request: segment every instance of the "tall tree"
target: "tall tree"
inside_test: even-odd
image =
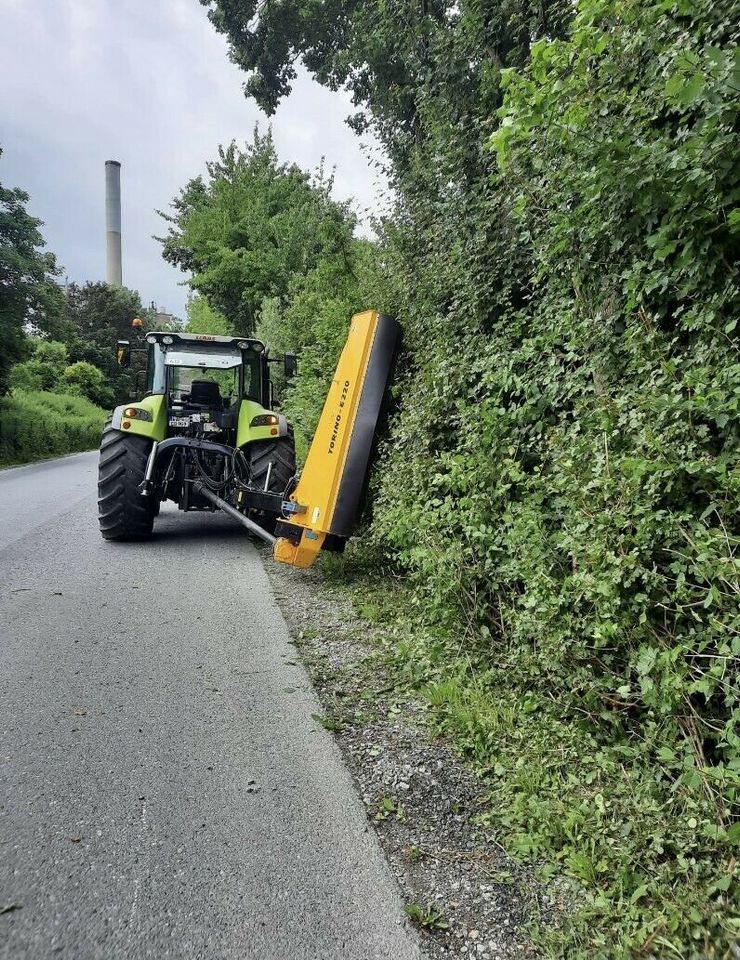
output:
[[[130,337],[132,320],[137,317],[143,319],[145,327],[149,328],[154,319],[150,308],[144,308],[138,292],[124,287],[120,288],[112,287],[103,282],[88,282],[83,285],[70,284],[67,291],[66,304],[66,316],[70,331],[76,340],[107,349],[111,355],[116,339]]]
[[[508,0],[502,4],[491,0],[370,0],[271,0],[201,0],[214,27],[229,38],[231,59],[249,75],[244,90],[270,115],[289,92],[296,75],[296,62],[300,59],[317,80],[331,89],[348,88],[359,111],[351,121],[359,130],[371,125],[381,136],[396,167],[408,165],[420,143],[434,138],[434,127],[441,122],[456,125],[457,137],[469,142],[499,103],[499,69],[522,63],[534,38],[559,35],[572,13],[572,5],[562,0]]]
[[[241,151],[235,144],[219,149],[219,159],[207,165],[207,176],[191,180],[172,203],[172,212],[160,214],[171,226],[162,241],[164,259],[193,275],[189,282],[192,289],[204,295],[211,307],[225,317],[236,333],[250,334],[255,328],[263,299],[270,297],[285,298],[293,276],[307,274],[324,256],[343,256],[351,242],[355,219],[347,205],[331,200],[332,180],[320,170],[314,178],[296,166],[279,163],[270,132],[262,137],[256,129],[253,140]]]
[[[60,315],[63,295],[54,280],[59,272],[53,254],[44,251],[45,243],[40,231],[43,222],[27,213],[28,194],[17,188],[5,188],[0,183],[0,395],[7,391],[9,368],[24,356],[24,326],[37,325]]]
[[[152,329],[155,321],[153,310],[143,307],[139,293],[127,288],[116,288],[102,282],[89,282],[83,285],[71,284],[67,291],[64,315],[65,340],[67,344],[71,363],[82,361],[93,364],[105,374],[118,402],[128,399],[133,383],[131,371],[121,370],[114,362],[114,349],[117,339],[130,339],[132,332],[132,320],[137,317],[143,320],[145,330]]]

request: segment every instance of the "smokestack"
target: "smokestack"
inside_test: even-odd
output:
[[[106,279],[109,286],[122,287],[121,227],[120,162],[108,159],[105,163],[105,194],[106,216]]]

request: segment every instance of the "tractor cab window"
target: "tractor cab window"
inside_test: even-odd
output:
[[[231,345],[210,345],[178,341],[172,344],[150,343],[148,351],[147,378],[147,394],[169,394],[171,403],[180,404],[191,393],[193,381],[207,381],[215,384],[218,390],[217,406],[223,403],[224,409],[244,397],[261,402],[262,394],[262,345],[255,342],[255,346],[243,350]],[[216,391],[212,388],[202,388],[207,390],[215,399]]]
[[[167,390],[171,404],[178,405],[191,403],[225,409],[240,399],[242,388],[242,353],[237,348],[227,347],[211,349],[198,345],[193,347],[178,344],[166,350],[165,363],[167,370]]]
[[[239,368],[224,369],[203,367],[189,367],[181,366],[170,369],[169,388],[170,399],[172,404],[203,403],[221,409],[227,409],[239,396]]]
[[[261,401],[261,353],[255,350],[250,350],[244,352],[244,371],[243,396],[252,400]]]
[[[154,343],[148,345],[147,373],[146,394],[161,394],[165,393],[166,386],[165,379],[165,373],[164,352],[160,344]]]

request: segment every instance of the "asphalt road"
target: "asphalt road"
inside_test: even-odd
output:
[[[257,550],[234,523],[219,516],[178,513],[171,504],[162,508],[154,540],[146,544],[106,544],[97,532],[94,486],[96,455],[88,454],[0,473],[0,758],[0,958],[187,958],[291,960],[358,960],[419,958],[416,940],[405,926],[398,892],[333,739],[311,716],[321,711],[272,596]]]

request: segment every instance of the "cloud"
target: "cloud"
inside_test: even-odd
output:
[[[248,139],[256,122],[266,127],[267,120],[242,93],[244,77],[229,60],[224,39],[215,33],[197,0],[126,0],[0,0],[0,58],[4,92],[0,108],[0,182],[25,189],[31,196],[30,211],[45,222],[44,235],[71,282],[102,279],[105,271],[104,160],[117,159],[122,162],[123,282],[140,291],[143,300],[183,315],[185,298],[182,274],[164,263],[152,235],[162,232],[163,224],[153,211],[164,208],[189,178],[203,171],[219,144]],[[336,196],[356,198],[359,208],[376,209],[382,185],[344,119],[352,111],[348,96],[324,90],[302,73],[289,100],[282,105],[271,123],[280,158],[314,169],[324,156],[328,166],[336,166]]]

